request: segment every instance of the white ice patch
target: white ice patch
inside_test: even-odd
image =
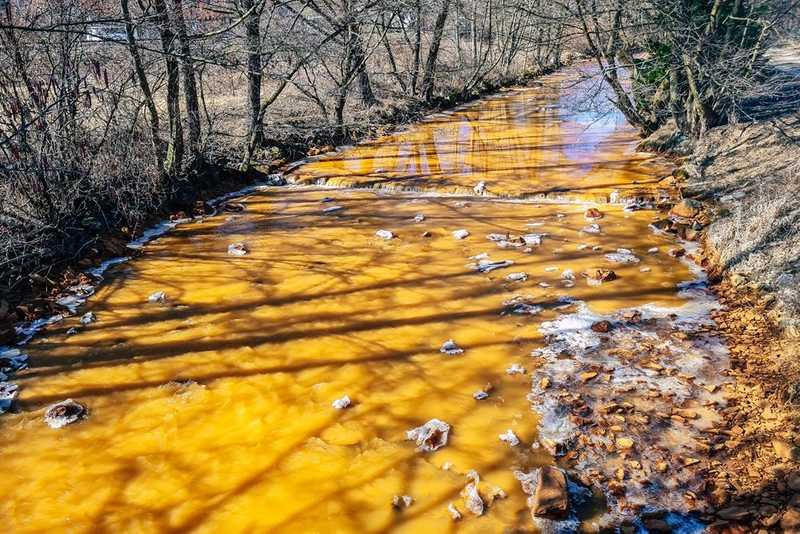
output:
[[[598,234],[602,231],[599,224],[589,224],[591,225],[584,226],[581,230],[581,232],[591,234]]]
[[[181,221],[162,221],[162,222],[144,231],[142,235],[138,238],[133,240],[127,244],[127,248],[137,250],[141,248],[150,241],[165,234],[175,228]]]
[[[131,259],[128,255],[123,257],[118,257],[109,259],[104,261],[98,266],[94,268],[88,270],[87,273],[97,279],[102,280],[103,276],[108,269],[116,265],[127,262]]]
[[[163,291],[158,291],[149,295],[147,301],[150,303],[164,303],[167,299],[167,294]]]
[[[511,446],[514,447],[520,444],[520,441],[517,435],[511,429],[507,429],[505,433],[499,435],[499,440],[506,443]]]
[[[539,326],[547,344],[531,354],[545,361],[533,372],[530,402],[540,415],[539,441],[553,454],[563,454],[572,448],[577,452],[576,469],[582,472],[599,472],[607,479],[613,479],[618,465],[606,449],[615,442],[582,426],[620,412],[625,416],[612,422],[623,427],[621,435],[633,437],[635,443],[634,456],[645,468],[628,471],[625,500],[629,503],[679,511],[688,510],[682,496],[702,480],[692,468],[674,464],[682,458],[696,458],[696,440],[704,440],[702,430],[719,417],[714,410],[705,408],[710,403],[725,404],[721,392],[711,393],[707,386],[718,386],[725,380],[718,372],[728,366],[728,352],[718,339],[707,334],[704,329],[709,320],[708,315],[714,304],[713,298],[696,281],[681,289],[682,294],[696,297],[680,308],[665,308],[648,305],[604,315],[593,313],[583,302],[577,302],[577,309]],[[689,408],[699,416],[675,422],[668,415],[676,408]],[[628,512],[617,506],[616,496],[608,494],[613,517],[624,517]],[[613,325],[609,332],[596,332],[590,327],[600,321],[608,321]],[[599,373],[602,379],[583,381],[579,375],[588,371]],[[654,466],[667,461],[671,468],[662,475]],[[688,333],[684,338],[671,335],[676,329]]]
[[[506,369],[506,374],[511,375],[522,374],[526,374],[526,369],[518,363],[515,363]]]
[[[635,264],[640,262],[640,259],[636,256],[630,250],[622,248],[618,248],[615,253],[609,253],[604,256],[609,261],[616,263],[623,264]]]
[[[0,414],[4,413],[11,408],[18,395],[18,384],[0,381]]]

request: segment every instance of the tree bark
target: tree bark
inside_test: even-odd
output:
[[[191,164],[197,164],[202,158],[200,146],[201,134],[201,120],[195,70],[187,33],[182,4],[182,0],[173,0],[173,7],[174,21],[178,45],[180,49],[180,57],[181,71],[184,84],[184,99],[186,108],[188,132],[188,139],[190,154],[193,160]]]
[[[373,92],[367,68],[366,59],[358,24],[352,24],[351,29],[351,38],[349,42],[352,49],[350,55],[352,63],[352,68],[357,72],[358,84],[362,102],[365,107],[372,107],[379,103]]]
[[[249,170],[253,152],[263,141],[263,124],[260,113],[261,104],[262,68],[260,23],[261,9],[255,9],[255,0],[242,0],[242,10],[248,14],[245,24],[247,61],[248,98],[249,116],[248,139],[246,147],[246,153],[242,166],[243,170]]]
[[[154,0],[154,4],[158,17],[160,38],[167,76],[167,108],[170,131],[170,135],[164,162],[164,172],[173,178],[182,164],[184,148],[183,131],[180,104],[180,83],[178,62],[175,55],[175,37],[171,29],[165,0]]]
[[[435,68],[443,32],[449,10],[450,0],[444,0],[442,7],[437,17],[434,30],[434,33],[427,59],[421,89],[421,94],[426,101],[430,101],[433,96]]]
[[[415,38],[413,52],[413,59],[410,86],[414,95],[417,95],[419,70],[420,66],[421,42],[421,28],[422,24],[421,17],[421,0],[415,0]]]
[[[388,31],[385,31],[382,37],[382,41],[391,67],[391,73],[393,77],[397,82],[403,92],[405,93],[407,89],[406,84],[402,77],[399,73],[395,57],[388,39]],[[382,15],[381,20],[385,30],[387,25],[384,17]],[[391,24],[394,17],[389,18],[389,24]]]
[[[164,173],[164,143],[160,136],[160,124],[158,112],[154,102],[150,85],[144,69],[143,64],[136,41],[134,29],[129,8],[129,0],[121,0],[121,8],[125,24],[127,43],[128,49],[134,64],[134,69],[144,101],[145,106],[147,110],[154,153],[154,157],[159,173]]]

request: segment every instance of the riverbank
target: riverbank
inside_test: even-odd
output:
[[[644,146],[669,152],[681,164],[674,174],[682,195],[706,214],[702,231],[693,236],[702,243],[704,267],[709,271],[712,288],[724,307],[713,316],[730,347],[733,384],[724,388],[728,406],[722,413],[725,422],[718,430],[726,445],[715,452],[715,467],[708,478],[707,495],[714,512],[705,518],[718,530],[794,532],[800,527],[800,502],[795,498],[800,489],[800,441],[794,429],[800,419],[800,269],[800,204],[796,193],[800,188],[800,114],[796,113],[798,98],[796,68],[785,61],[798,55],[784,52],[775,55],[787,69],[775,75],[786,77],[781,94],[749,103],[752,116],[748,122],[715,128],[694,146],[667,127],[643,142]]]
[[[710,204],[716,217],[707,228],[704,241],[708,266],[717,283],[714,288],[725,308],[715,318],[730,345],[732,373],[737,385],[728,391],[729,408],[724,412],[728,441],[718,457],[719,467],[708,491],[723,525],[738,524],[754,530],[793,532],[800,528],[800,503],[794,497],[800,489],[800,452],[796,426],[800,417],[800,282],[797,271],[800,254],[800,204],[796,195],[800,187],[800,115],[791,115],[743,125],[733,125],[711,131],[686,163],[686,194]]]

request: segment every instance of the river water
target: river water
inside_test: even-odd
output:
[[[575,530],[579,518],[587,529],[634,517],[650,507],[683,514],[699,507],[690,500],[706,460],[697,454],[721,404],[719,370],[728,365],[725,350],[716,340],[706,314],[715,305],[702,288],[702,272],[668,252],[682,245],[648,227],[660,215],[652,210],[625,210],[622,201],[671,195],[654,184],[671,170],[665,161],[635,151],[636,134],[619,115],[576,98],[587,91],[573,71],[545,78],[542,86],[508,91],[427,120],[400,133],[305,163],[287,176],[299,185],[261,188],[238,200],[246,209],[187,222],[144,246],[141,256],[111,268],[79,314],[51,325],[24,348],[31,365],[13,380],[20,386],[17,412],[0,415],[0,452],[4,465],[0,519],[12,532],[534,532],[540,529]],[[597,488],[598,495],[565,522],[533,521],[518,476],[555,460],[548,450],[565,445],[573,451],[558,462]],[[434,452],[420,452],[405,433],[433,418],[450,424],[448,444]],[[56,431],[41,421],[46,406],[69,397],[87,406],[89,417]],[[485,510],[480,518],[468,511],[462,493],[475,474]],[[596,285],[580,273],[614,270],[618,279]],[[464,352],[450,355],[439,349],[450,339]],[[595,333],[590,326],[607,319],[612,331]],[[244,243],[246,256],[228,254],[232,243]],[[520,442],[514,446],[498,438],[510,429]],[[353,403],[343,410],[331,405],[346,394]],[[78,317],[91,310],[97,320],[82,326]],[[411,496],[411,505],[392,505],[394,496]],[[603,218],[586,220],[588,208],[598,208]],[[149,295],[163,290],[164,302],[148,302]],[[487,272],[490,262],[514,262]],[[481,196],[473,190],[482,181],[487,191]],[[454,522],[448,506],[464,516]]]

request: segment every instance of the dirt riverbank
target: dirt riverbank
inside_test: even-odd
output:
[[[777,53],[777,75],[785,80],[781,94],[749,103],[752,116],[744,123],[714,128],[694,147],[667,127],[643,142],[649,149],[661,149],[673,154],[681,164],[674,174],[683,197],[699,202],[706,217],[702,230],[695,237],[702,242],[704,267],[709,271],[713,289],[724,307],[713,315],[731,350],[731,385],[724,387],[728,406],[722,413],[725,422],[715,431],[722,445],[715,449],[705,491],[713,512],[705,517],[717,532],[796,532],[800,526],[800,443],[796,430],[800,417],[800,233],[800,204],[796,193],[800,188],[800,116],[796,112],[798,98],[796,65],[785,58],[797,58],[796,49]]]

